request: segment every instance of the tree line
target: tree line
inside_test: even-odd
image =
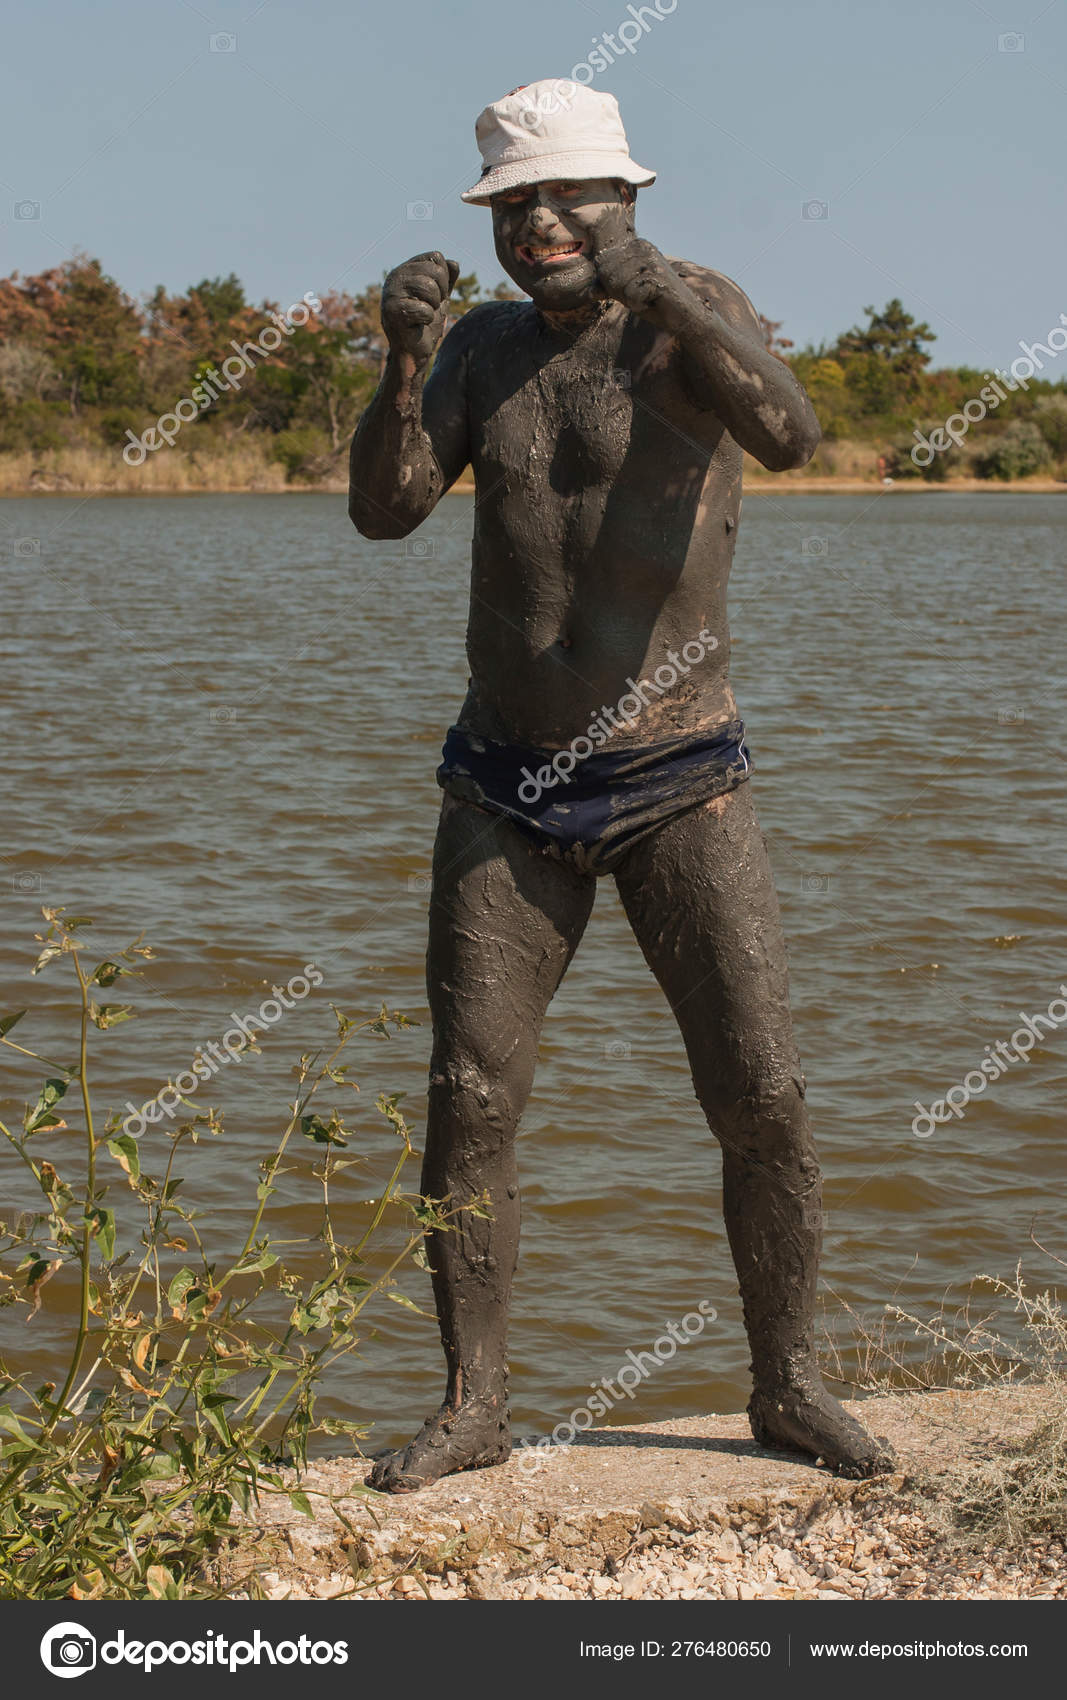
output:
[[[258,337],[280,304],[250,301],[237,275],[202,280],[178,295],[159,287],[140,302],[128,295],[95,258],[78,256],[41,274],[0,279],[0,453],[42,452],[76,446],[121,447],[131,434],[139,435],[239,347]],[[791,367],[812,397],[827,442],[863,443],[890,474],[940,479],[959,473],[1004,479],[1044,471],[1067,475],[1067,386],[1040,375],[1006,393],[993,421],[922,468],[910,458],[916,430],[930,432],[979,394],[989,375],[976,368],[934,368],[929,349],[936,335],[894,299],[827,344],[796,350],[777,321],[762,320],[766,345]],[[374,283],[355,295],[337,289],[321,296],[321,308],[198,417],[186,438],[200,453],[251,433],[295,480],[321,478],[337,468],[353,429],[379,378],[386,352],[379,315],[381,286]],[[506,284],[484,294],[473,272],[458,280],[449,306],[452,321],[484,300],[515,298]]]

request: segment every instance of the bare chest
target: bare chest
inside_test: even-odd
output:
[[[679,384],[677,352],[670,339],[630,320],[630,324],[592,344],[547,354],[537,347],[513,349],[511,361],[482,373],[470,393],[471,434],[476,466],[483,475],[503,477],[528,489],[541,485],[563,495],[617,482],[651,425],[672,431],[672,416],[678,412]]]
[[[504,473],[525,483],[546,480],[554,490],[574,490],[616,480],[624,464],[631,435],[634,402],[632,394],[611,367],[580,376],[545,369],[533,375],[485,420],[478,444],[485,469]]]

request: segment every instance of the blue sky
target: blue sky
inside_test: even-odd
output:
[[[489,285],[500,280],[486,213],[457,199],[480,169],[472,129],[480,108],[518,84],[569,71],[631,15],[624,0],[452,0],[401,0],[395,5],[329,0],[139,0],[44,0],[7,14],[0,140],[0,273],[41,271],[84,249],[134,294],[236,270],[253,298],[288,302],[334,286],[357,290],[412,253],[438,246]],[[1067,92],[1067,0],[895,0],[752,0],[728,7],[717,0],[680,0],[593,82],[619,98],[634,157],[661,175],[639,198],[639,230],[664,250],[727,271],[798,345],[831,337],[895,294],[938,332],[937,362],[1002,366],[1067,312],[1062,166]],[[809,202],[826,203],[827,217],[804,217]],[[14,217],[27,203],[40,203],[40,217]]]

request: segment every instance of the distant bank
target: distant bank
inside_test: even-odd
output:
[[[268,456],[258,444],[232,445],[209,456],[171,451],[131,468],[116,449],[114,455],[94,448],[0,455],[0,496],[66,495],[70,496],[322,493],[343,494],[347,489],[347,472],[342,460],[323,477],[312,480],[290,478],[284,465]],[[1040,475],[1007,480],[958,477],[935,481],[916,477],[883,481],[874,470],[865,475],[852,463],[848,471],[834,472],[818,466],[782,474],[770,474],[746,457],[745,486],[750,493],[848,493],[917,491],[1067,493],[1067,481]],[[462,477],[453,487],[454,493],[473,493],[475,487],[470,477]]]

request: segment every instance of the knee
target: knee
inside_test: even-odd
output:
[[[805,1085],[799,1069],[794,1073],[771,1071],[746,1074],[734,1080],[731,1090],[723,1091],[723,1082],[718,1082],[711,1102],[702,1100],[709,1122],[723,1144],[741,1156],[776,1165],[785,1161],[804,1170],[817,1171],[817,1163],[805,1101]]]
[[[512,1136],[522,1108],[524,1093],[514,1070],[469,1052],[440,1060],[435,1058],[431,1064],[429,1087],[430,1114],[431,1124],[441,1118],[462,1131],[465,1147],[478,1154],[493,1150]]]

